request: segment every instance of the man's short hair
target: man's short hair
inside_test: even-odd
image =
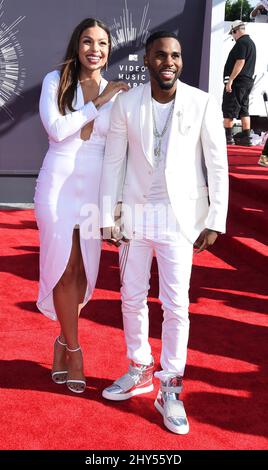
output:
[[[145,46],[146,54],[154,41],[161,38],[173,38],[177,40],[180,44],[180,41],[176,33],[171,32],[162,30],[164,31],[157,31],[153,33],[147,38]]]

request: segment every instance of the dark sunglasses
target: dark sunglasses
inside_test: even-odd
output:
[[[234,30],[231,31],[232,34],[236,34],[238,31],[238,29]]]

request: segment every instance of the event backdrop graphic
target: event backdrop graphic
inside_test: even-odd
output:
[[[209,44],[210,31],[204,31],[206,9],[211,8],[211,0],[112,0],[45,0],[0,0],[0,201],[10,202],[19,200],[20,195],[30,201],[32,197],[35,179],[47,149],[47,137],[40,121],[38,110],[39,99],[42,80],[47,72],[59,67],[65,53],[66,47],[74,27],[86,17],[95,17],[103,20],[111,28],[113,51],[108,68],[104,75],[108,79],[124,79],[132,88],[148,81],[148,74],[143,64],[144,45],[149,34],[159,29],[172,31],[178,34],[182,42],[184,66],[182,76],[182,80],[195,86],[200,86],[202,51],[205,41]]]
[[[4,0],[0,0],[0,21],[3,19],[0,26],[0,109],[6,113],[11,119],[15,119],[8,106],[14,95],[20,95],[23,88],[25,75],[25,71],[22,60],[23,54],[23,49],[17,37],[19,23],[26,17],[20,16],[15,18],[13,22],[9,24],[4,23],[4,10],[3,6]]]
[[[149,1],[140,12],[140,19],[135,22],[131,11],[128,6],[127,0],[124,0],[124,7],[119,18],[114,18],[113,23],[109,24],[111,32],[112,42],[112,50],[115,52],[121,49],[129,52],[125,57],[125,59],[123,63],[114,64],[113,71],[116,75],[116,79],[128,81],[129,86],[134,87],[146,82],[148,79],[146,69],[143,64],[143,54],[142,54],[146,40],[149,35],[149,27],[151,20],[148,16]]]

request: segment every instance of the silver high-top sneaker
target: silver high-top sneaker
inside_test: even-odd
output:
[[[107,399],[117,401],[125,400],[130,398],[133,396],[150,392],[153,390],[153,385],[152,381],[153,377],[153,370],[154,362],[152,357],[151,365],[145,365],[137,363],[131,361],[128,372],[124,375],[118,379],[110,386],[104,389],[102,393],[102,396]]]
[[[168,378],[166,381],[161,381],[161,385],[159,390],[158,395],[154,403],[157,410],[162,414],[164,421],[165,426],[171,431],[177,434],[187,434],[189,431],[189,425],[183,403],[179,398],[179,395],[182,390],[182,377],[178,376]]]

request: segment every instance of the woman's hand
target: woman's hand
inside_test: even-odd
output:
[[[103,91],[93,102],[93,103],[97,109],[98,108],[103,105],[109,101],[120,91],[128,91],[129,87],[125,82],[121,81],[111,81],[107,84],[106,88]]]

